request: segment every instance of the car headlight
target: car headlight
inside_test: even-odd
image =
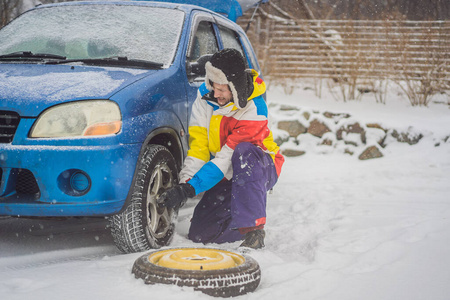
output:
[[[89,101],[80,101],[58,105],[47,110],[37,119],[30,133],[30,137],[35,138],[50,138],[63,137],[86,136],[106,135],[118,133],[122,126],[120,109],[116,103],[108,100],[91,100]]]

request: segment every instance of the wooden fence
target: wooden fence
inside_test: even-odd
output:
[[[425,80],[438,81],[448,88],[450,81],[450,21],[382,21],[298,20],[278,21],[271,18],[257,16],[253,21],[247,34],[255,47],[264,75],[271,79],[298,78],[304,77],[315,78],[332,78],[336,80],[358,81],[383,79],[400,80]],[[239,24],[245,29],[249,20],[245,15],[239,20]]]

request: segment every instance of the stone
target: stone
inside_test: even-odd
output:
[[[387,135],[385,130],[382,129],[377,127],[368,127],[366,131],[366,135],[367,143],[370,144],[376,143],[380,145],[380,146],[384,148],[386,146],[384,143],[385,140]]]
[[[304,151],[291,149],[284,149],[283,151],[282,149],[282,154],[287,157],[294,157],[303,155],[307,152]]]
[[[282,145],[284,143],[289,141],[289,135],[285,134],[287,135],[278,135],[274,137],[274,142],[278,145]]]
[[[362,160],[366,160],[370,159],[379,158],[383,157],[383,155],[379,149],[375,146],[370,146],[367,148],[360,154],[359,159]]]
[[[376,123],[370,123],[366,124],[366,127],[370,128],[374,128],[383,130],[383,131],[387,132],[387,130],[383,128],[380,124]]]
[[[359,145],[355,142],[353,141],[344,141],[345,146],[346,145],[350,145],[356,147]]]
[[[423,135],[421,134],[417,134],[409,132],[398,133],[397,130],[394,130],[390,132],[390,135],[395,138],[398,142],[407,143],[410,145],[413,145],[418,143],[423,137]]]
[[[361,127],[359,123],[356,123],[352,124],[343,126],[336,132],[336,136],[338,140],[342,140],[343,138],[343,132],[349,133],[353,133],[360,134],[361,137],[361,141],[364,145],[366,142],[366,134],[364,128]]]
[[[294,111],[298,111],[299,109],[299,108],[294,106],[286,105],[285,106],[284,104],[280,106],[280,111],[289,111],[293,110]]]
[[[353,155],[354,153],[354,152],[347,148],[344,150],[345,155],[346,154]]]
[[[332,113],[327,111],[323,113],[324,116],[328,118],[332,119],[336,117],[339,117],[339,119],[344,118],[348,118],[351,116],[348,114],[336,113]]]
[[[450,143],[450,136],[448,136],[444,138],[443,137],[442,141],[437,142],[435,145],[435,147],[438,147],[442,144],[440,143],[447,144],[445,143]],[[1,155],[0,157],[1,159]]]
[[[327,138],[323,140],[321,144],[322,145],[332,146],[333,145],[333,141],[329,139],[327,139]]]
[[[315,120],[311,121],[310,125],[307,131],[307,133],[321,138],[324,134],[331,131],[325,124],[321,122],[316,119],[313,119]]]
[[[305,126],[297,120],[294,120],[290,121],[279,121],[278,124],[278,129],[284,130],[284,131],[288,132],[290,137],[296,137],[301,134],[307,132],[307,130]]]

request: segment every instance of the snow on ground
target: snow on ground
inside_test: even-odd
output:
[[[411,107],[407,100],[393,92],[389,94],[386,105],[375,103],[369,94],[362,101],[338,102],[328,95],[319,100],[312,90],[299,89],[286,96],[281,88],[271,87],[268,93],[270,103],[294,105],[304,110],[317,111],[345,112],[362,123],[377,122],[388,128],[412,128],[426,136],[415,146],[392,142],[383,149],[384,157],[365,161],[338,151],[318,152],[312,143],[307,144],[306,155],[287,158],[279,181],[269,198],[266,249],[250,252],[262,268],[262,281],[254,293],[238,297],[242,299],[279,299],[382,300],[396,299],[421,300],[425,299],[448,300],[450,293],[450,256],[447,251],[450,241],[450,142],[434,145],[450,134],[450,110],[447,104],[434,103],[428,108]],[[103,219],[39,220],[0,218],[0,297],[7,300],[22,299],[50,300],[57,299],[210,299],[211,297],[189,289],[163,285],[149,286],[133,277],[131,270],[134,261],[143,253],[122,255],[117,252]],[[195,203],[190,202],[181,211],[176,235],[171,246],[196,246],[185,238]],[[235,251],[239,242],[220,246]],[[274,118],[281,118],[277,111]]]

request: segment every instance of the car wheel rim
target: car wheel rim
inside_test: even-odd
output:
[[[184,270],[217,270],[234,268],[240,266],[245,262],[245,258],[238,254],[228,251],[216,249],[200,248],[179,248],[177,249],[170,249],[156,252],[148,256],[148,260],[155,265],[166,268]]]
[[[148,209],[147,218],[147,225],[150,235],[156,238],[164,238],[171,225],[173,210],[161,207],[157,204],[156,200],[162,193],[173,185],[173,176],[171,170],[167,164],[161,164],[154,168],[151,175],[147,192],[147,205]]]

